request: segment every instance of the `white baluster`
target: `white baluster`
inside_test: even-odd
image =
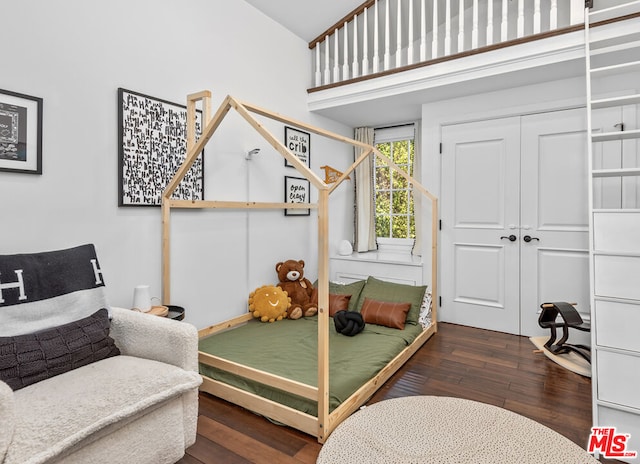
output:
[[[374,5],[374,36],[373,45],[374,49],[373,54],[373,73],[379,72],[380,55],[379,54],[379,21],[378,6],[380,2],[377,0]]]
[[[320,57],[320,42],[318,42],[315,46],[315,70],[316,68],[315,77],[315,86],[321,86],[322,84],[321,62]]]
[[[389,69],[390,65],[390,11],[389,13],[390,7],[390,0],[387,0],[386,8],[385,13],[385,38],[384,36],[385,43],[384,60],[384,64],[383,68],[385,71]]]
[[[426,8],[425,0],[421,0],[420,21],[420,61],[426,61],[426,12],[425,8]]]
[[[329,40],[329,36],[327,35],[324,42],[325,44],[325,58],[324,79],[324,83],[327,84],[331,84],[330,79],[331,75],[330,72],[330,53]]]
[[[533,26],[533,32],[534,34],[542,32],[541,31],[541,11],[540,0],[535,0],[534,5]]]
[[[464,0],[459,0],[458,15],[458,44],[457,51],[460,52],[464,51],[465,29],[465,17]]]
[[[339,29],[336,29],[334,35],[334,55],[333,78],[333,82],[339,82],[340,80],[339,54]]]
[[[501,31],[501,42],[504,42],[508,40],[508,0],[502,0],[502,8]]]
[[[445,17],[445,26],[444,49],[444,56],[450,55],[451,51],[451,3],[450,5],[451,0],[446,0]]]
[[[517,29],[517,38],[520,38],[524,36],[524,26],[525,22],[524,19],[524,0],[518,0],[518,6]]]
[[[479,20],[478,15],[478,0],[473,0],[473,15],[472,38],[472,50],[478,47],[479,34],[478,29],[478,24]],[[488,4],[488,9],[490,6]]]
[[[358,45],[358,35],[357,20],[357,16],[354,16],[353,21],[353,52],[352,73],[352,77],[355,78],[359,76],[359,68]]]
[[[363,17],[363,48],[362,71],[361,75],[367,75],[369,71],[368,44],[369,40],[368,39],[368,19],[367,12],[368,8],[365,7]]]
[[[349,71],[348,44],[348,22],[345,20],[343,30],[343,70],[342,75],[344,80],[349,79]]]
[[[557,29],[558,25],[558,17],[557,0],[551,0],[550,13],[550,30],[554,30]]]
[[[432,54],[431,58],[434,59],[438,57],[439,28],[438,13],[438,1],[433,1],[432,6],[433,6],[432,37]]]
[[[486,41],[486,45],[492,45],[493,43],[494,28],[493,21],[493,0],[489,0],[488,4],[487,13]]]
[[[408,36],[407,59],[407,63],[408,65],[413,63],[414,45],[414,28],[413,24],[414,18],[414,12],[413,1],[409,1],[409,19]]]
[[[584,23],[585,5],[585,2],[582,0],[570,0],[570,25],[579,24]]]
[[[396,7],[397,7],[396,18],[397,16],[396,29],[396,50],[395,54],[396,60],[396,65],[395,63],[396,69],[402,65],[402,56],[401,52],[402,48],[402,25],[401,4],[401,0],[397,0]]]

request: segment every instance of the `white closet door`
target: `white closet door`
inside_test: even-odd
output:
[[[584,109],[562,111],[522,117],[521,186],[521,284],[521,334],[530,336],[549,333],[538,326],[538,311],[542,302],[551,301],[578,302],[577,308],[586,319],[589,313],[588,194],[588,178],[586,116]],[[588,336],[584,337],[583,343],[588,343]]]
[[[520,145],[520,117],[445,126],[442,131],[443,152],[442,156],[441,233],[441,291],[442,299],[441,318],[445,321],[512,333],[519,333],[519,236],[517,226],[519,221]]]
[[[441,318],[445,321],[522,335],[544,334],[537,324],[539,305],[547,300],[578,302],[586,317],[589,307],[587,191],[586,122],[584,109],[571,110],[454,125],[443,127],[442,182],[441,200],[442,216],[440,277],[442,301]]]

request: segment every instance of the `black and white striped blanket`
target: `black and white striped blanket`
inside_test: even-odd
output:
[[[88,316],[103,308],[109,309],[104,289],[104,281],[93,244],[88,244],[69,249],[28,254],[0,255],[0,336],[12,336],[30,333],[72,322]]]

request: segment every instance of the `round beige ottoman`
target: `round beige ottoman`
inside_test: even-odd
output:
[[[427,396],[416,396],[386,400],[361,409],[339,425],[329,437],[321,450],[317,460],[318,464],[422,463],[475,463],[507,463],[512,464],[535,463],[592,463],[599,464],[596,459],[570,440],[547,427],[527,418],[502,408],[478,402],[456,398]]]

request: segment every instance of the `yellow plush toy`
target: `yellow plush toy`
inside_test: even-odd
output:
[[[251,292],[248,300],[249,306],[249,310],[255,318],[259,319],[263,322],[273,322],[281,320],[287,316],[287,312],[291,304],[291,300],[288,296],[287,292],[276,286],[270,285],[264,285]]]

